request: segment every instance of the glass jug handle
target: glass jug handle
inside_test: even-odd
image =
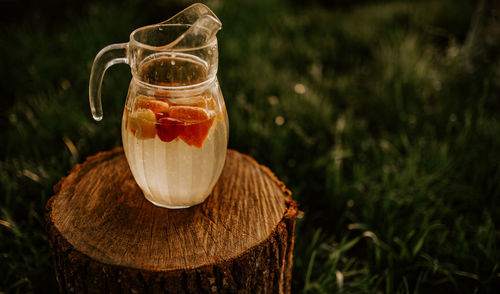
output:
[[[89,98],[90,106],[93,118],[97,121],[102,120],[103,116],[101,97],[101,87],[105,71],[111,66],[118,63],[128,63],[127,51],[128,47],[128,43],[121,43],[119,44],[114,44],[104,47],[96,56],[92,66],[89,84]]]

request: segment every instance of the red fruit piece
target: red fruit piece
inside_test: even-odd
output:
[[[186,122],[184,130],[180,135],[180,137],[184,142],[190,146],[195,146],[199,148],[202,148],[204,142],[213,123],[214,118],[209,118],[209,114],[202,108],[192,107],[172,106],[169,110],[168,114],[171,118],[175,118]]]
[[[177,138],[184,130],[185,126],[184,122],[173,118],[167,117],[161,117],[156,125],[157,134],[160,139],[165,142],[170,142]]]

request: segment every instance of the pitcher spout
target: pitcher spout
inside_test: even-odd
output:
[[[196,3],[188,7],[169,19],[160,24],[174,24],[189,25],[190,27],[173,41],[162,46],[162,49],[175,48],[180,48],[199,47],[209,43],[214,39],[218,31],[221,29],[222,25],[217,16],[206,6],[200,3]]]
[[[208,15],[212,17],[221,25],[221,23],[217,16],[205,5],[201,3],[196,3],[191,5],[175,15],[163,22],[163,24],[194,24],[199,18],[203,16]]]

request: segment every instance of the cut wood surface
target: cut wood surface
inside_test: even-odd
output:
[[[228,292],[251,293],[288,293],[290,289],[294,225],[297,210],[289,192],[270,170],[260,165],[250,157],[234,151],[228,151],[225,167],[212,193],[204,203],[187,209],[174,210],[157,207],[146,200],[133,178],[121,147],[89,158],[82,164],[76,166],[55,188],[57,194],[47,202],[47,227],[55,258],[56,274],[62,292],[157,293],[163,292],[174,293]]]

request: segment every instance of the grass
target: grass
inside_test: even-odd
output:
[[[218,75],[228,108],[231,126],[229,146],[251,155],[271,168],[291,189],[305,214],[297,223],[293,287],[294,293],[493,293],[500,285],[500,120],[500,79],[498,58],[486,61],[473,70],[465,68],[464,46],[475,5],[475,1],[361,2],[344,6],[314,1],[310,4],[280,0],[231,2],[207,1],[223,22],[223,30],[218,34],[220,62]],[[63,5],[61,17],[35,11],[22,16],[22,22],[7,22],[2,29],[3,35],[0,49],[2,76],[0,168],[0,293],[56,292],[56,286],[49,246],[44,229],[44,204],[53,193],[51,188],[73,165],[98,152],[120,145],[120,117],[130,78],[129,69],[124,65],[112,67],[106,75],[103,89],[104,121],[92,122],[88,106],[87,85],[91,63],[98,50],[111,43],[125,42],[133,28],[163,20],[185,5],[180,0],[174,8],[161,1],[142,3],[133,0],[122,3]]]

